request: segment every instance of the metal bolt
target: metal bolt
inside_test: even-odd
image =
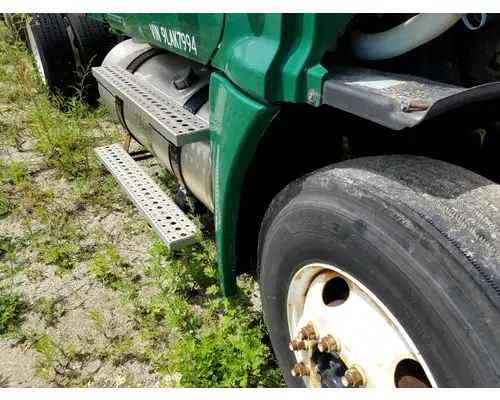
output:
[[[299,362],[298,364],[297,362],[291,370],[291,373],[293,377],[297,377],[308,376],[309,374],[309,370],[303,362]]]
[[[401,104],[401,111],[405,112],[409,112],[411,110],[418,110],[422,111],[427,110],[430,108],[431,104],[425,103],[421,103],[413,101],[407,100],[403,100]]]
[[[301,340],[317,340],[317,336],[315,328],[312,324],[309,323],[301,329],[298,335],[298,339]]]
[[[352,367],[348,369],[345,373],[344,377],[342,377],[342,382],[344,386],[349,387],[356,387],[354,388],[361,386],[365,384],[365,381],[364,374],[359,366],[352,366]]]
[[[325,353],[332,353],[338,351],[339,347],[337,342],[329,333],[328,335],[322,338],[318,345],[318,348],[320,352]]]
[[[292,351],[306,350],[307,346],[306,347],[306,342],[298,340],[293,340],[289,345],[289,349]]]
[[[317,100],[318,96],[315,90],[313,89],[312,89],[308,91],[308,98],[309,102],[313,103]]]

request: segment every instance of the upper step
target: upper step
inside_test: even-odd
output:
[[[173,201],[148,175],[126,151],[120,144],[112,144],[94,149],[98,158],[111,173],[133,202],[150,225],[158,234],[164,243],[172,249],[178,249],[196,242],[195,235],[197,228],[194,224]]]
[[[105,87],[108,91],[128,105],[141,116],[141,118],[170,142],[178,147],[209,138],[209,128],[208,124],[175,102],[146,82],[136,77],[128,71],[118,66],[93,67],[92,73],[101,85]]]

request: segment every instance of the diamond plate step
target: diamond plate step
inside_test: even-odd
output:
[[[158,234],[164,243],[172,249],[177,249],[195,243],[194,235],[197,229],[193,223],[175,204],[124,149],[121,144],[113,144],[94,149],[98,158],[114,177],[151,226]]]
[[[190,143],[209,139],[209,128],[208,124],[178,104],[146,82],[136,77],[126,70],[117,66],[93,67],[92,73],[102,86],[129,106],[147,123],[171,143],[179,147]]]

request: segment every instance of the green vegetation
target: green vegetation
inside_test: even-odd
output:
[[[20,309],[20,300],[19,295],[14,292],[12,286],[0,286],[0,335],[2,335],[13,329],[19,315]]]
[[[16,335],[19,343],[36,350],[37,374],[52,386],[136,386],[139,379],[123,371],[107,380],[97,380],[97,371],[104,365],[122,370],[131,359],[160,378],[153,384],[163,387],[275,387],[284,385],[271,351],[264,341],[266,334],[259,306],[252,304],[256,282],[249,276],[239,278],[239,294],[230,299],[222,297],[218,284],[215,246],[211,230],[211,214],[191,216],[202,229],[197,244],[178,251],[170,251],[138,216],[112,179],[100,166],[93,154],[93,147],[121,140],[120,129],[107,115],[102,105],[93,109],[83,104],[78,94],[68,101],[49,95],[37,76],[29,53],[16,35],[0,23],[0,334],[9,333]],[[80,334],[76,325],[74,335],[58,335],[61,324],[69,330],[74,322],[69,317],[79,310],[86,310],[75,319],[86,327],[85,334]],[[174,178],[156,166],[157,179],[167,191],[176,187]],[[34,313],[41,326],[23,326],[21,313]],[[33,295],[30,285],[40,285],[43,289]],[[139,241],[150,243],[144,248],[135,247]]]
[[[180,373],[180,384],[185,387],[249,387],[266,386],[273,387],[283,385],[275,364],[271,360],[271,353],[268,347],[262,343],[265,332],[260,312],[253,310],[250,301],[250,296],[253,291],[253,279],[240,279],[240,293],[233,298],[223,298],[219,290],[213,241],[200,238],[198,245],[175,252],[171,252],[160,242],[156,241],[150,253],[151,257],[146,273],[154,280],[159,292],[146,304],[134,303],[133,314],[137,323],[149,340],[150,346],[149,350],[160,371],[167,375],[173,372]],[[164,338],[168,338],[170,345],[168,349],[164,349]]]
[[[109,245],[107,245],[96,253],[89,263],[89,271],[98,279],[103,283],[112,284],[118,282],[122,277],[123,270],[126,266],[124,258],[119,255],[116,249]]]
[[[41,319],[43,320],[46,327],[54,325],[57,321],[65,312],[61,305],[56,299],[52,299],[42,298],[36,302],[36,308],[39,314]]]

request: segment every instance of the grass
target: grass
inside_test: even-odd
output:
[[[40,82],[29,53],[13,32],[0,23],[0,154],[13,154],[0,160],[0,226],[19,226],[15,233],[0,231],[0,334],[17,334],[18,342],[36,350],[37,375],[53,386],[100,386],[127,387],[136,386],[139,378],[126,370],[127,363],[132,360],[161,378],[153,384],[162,387],[279,387],[284,385],[271,351],[265,343],[266,333],[260,309],[251,302],[255,286],[253,277],[239,277],[239,294],[229,299],[220,294],[211,214],[190,215],[200,228],[197,244],[177,251],[170,251],[144,223],[133,219],[138,215],[109,175],[105,173],[93,155],[93,147],[121,140],[119,127],[108,118],[104,107],[90,108],[81,102],[81,89],[72,99],[64,100],[50,95]],[[75,332],[71,339],[58,333],[58,327],[80,307],[87,307],[86,316],[93,332],[82,336]],[[31,297],[31,285],[47,285],[59,279],[76,290],[65,296],[43,292]],[[77,290],[82,287],[118,299],[118,310]],[[114,214],[133,222],[105,229],[100,221]],[[167,191],[176,187],[175,179],[161,168],[157,179]],[[35,328],[22,322],[22,313],[34,312],[42,325]],[[101,365],[121,372],[98,382],[96,375]],[[133,245],[140,239],[149,243],[147,254]],[[35,154],[35,159],[24,159],[27,149]],[[100,366],[90,373],[86,370],[96,363]],[[68,308],[64,301],[73,302],[75,306]],[[130,244],[123,249],[122,240]]]
[[[53,326],[62,315],[64,315],[65,311],[57,299],[51,298],[53,299],[44,298],[40,298],[36,303],[36,309],[44,323],[46,327]]]
[[[0,336],[5,334],[13,329],[19,316],[21,307],[20,298],[18,294],[14,292],[13,287],[9,285],[7,286],[0,286]]]

